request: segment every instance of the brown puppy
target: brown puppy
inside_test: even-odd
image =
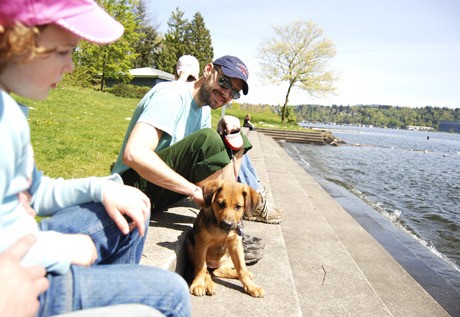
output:
[[[242,242],[241,222],[244,212],[252,213],[260,201],[260,195],[249,186],[233,181],[216,180],[208,182],[203,185],[203,191],[205,202],[205,207],[201,209],[194,223],[193,229],[188,236],[187,243],[188,252],[194,266],[195,277],[190,287],[191,293],[197,296],[210,295],[215,294],[215,285],[207,268],[214,269],[213,275],[217,277],[230,278],[237,278],[242,282],[245,292],[254,297],[264,297],[264,290],[255,284],[251,279],[253,275],[246,267]]]

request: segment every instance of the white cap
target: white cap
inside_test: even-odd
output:
[[[199,63],[197,59],[193,56],[191,55],[184,55],[179,58],[179,59],[177,63],[176,70],[177,75],[186,79],[190,76],[193,76],[197,81],[199,77]],[[181,73],[185,73],[183,74],[187,76],[181,76]]]

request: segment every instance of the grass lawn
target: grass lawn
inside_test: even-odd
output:
[[[41,101],[33,101],[16,98],[30,108],[29,119],[36,163],[39,169],[44,171],[46,175],[54,177],[74,178],[92,176],[101,176],[108,175],[111,162],[115,161],[127,127],[129,122],[129,118],[139,101],[134,99],[119,98],[111,94],[99,92],[92,90],[71,87],[53,90],[48,99]]]
[[[33,101],[14,96],[19,102],[28,106],[30,110],[29,119],[36,163],[39,169],[44,171],[46,175],[53,177],[73,178],[108,175],[110,166],[116,159],[132,114],[139,101],[138,99],[120,98],[109,93],[74,87],[66,87],[53,90],[48,98],[43,101]],[[255,108],[250,111],[252,118],[251,122],[257,126],[280,127],[280,119],[278,115],[265,109],[259,109]],[[226,108],[226,114],[237,116],[242,122],[248,110],[240,109]],[[215,126],[222,113],[221,109],[213,110],[212,118],[213,126]]]

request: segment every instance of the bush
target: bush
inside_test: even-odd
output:
[[[121,83],[113,85],[111,88],[108,88],[107,91],[119,97],[128,98],[142,99],[145,94],[151,89],[151,87],[143,86],[139,86],[122,83]]]

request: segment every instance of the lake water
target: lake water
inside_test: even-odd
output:
[[[305,124],[309,127],[330,129],[337,138],[347,143],[336,146],[324,146],[290,143],[304,162],[312,167],[323,177],[341,184],[386,217],[402,230],[413,236],[434,253],[449,263],[455,271],[460,272],[460,134],[387,129]]]

